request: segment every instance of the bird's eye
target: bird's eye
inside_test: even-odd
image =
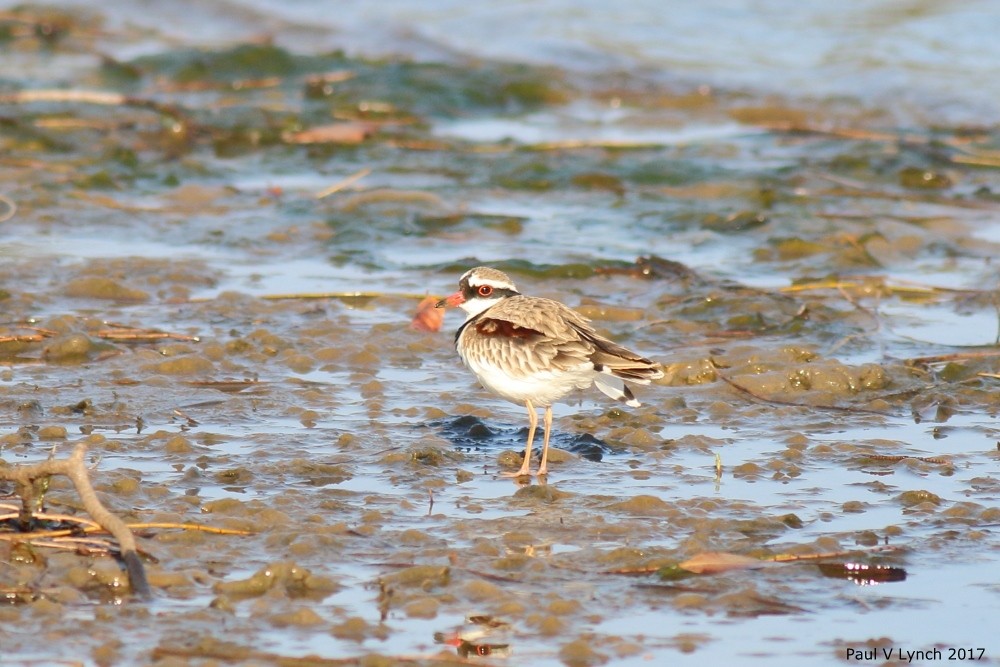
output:
[[[489,297],[493,291],[493,287],[489,285],[483,285],[477,288],[478,294],[483,297]]]

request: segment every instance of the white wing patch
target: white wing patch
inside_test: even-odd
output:
[[[616,401],[620,401],[631,407],[639,407],[641,404],[634,396],[622,380],[608,373],[600,373],[594,377],[594,385],[603,393]]]

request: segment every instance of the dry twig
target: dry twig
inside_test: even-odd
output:
[[[35,332],[30,334],[10,334],[0,335],[0,343],[17,342],[39,342],[43,340],[57,335],[58,332],[33,326],[26,323],[13,323],[13,327],[17,329],[22,329]],[[6,326],[12,326],[9,322]]]
[[[1000,349],[993,350],[982,350],[934,355],[930,355],[910,358],[905,360],[905,364],[909,366],[922,365],[927,365],[946,362],[957,361],[995,357],[1000,356]]]
[[[945,458],[939,457],[923,457],[904,455],[867,454],[866,454],[863,458],[871,459],[881,461],[894,462],[899,462],[908,459],[912,459],[927,463],[950,466],[953,465],[951,461]]]
[[[835,558],[842,558],[855,555],[859,550],[865,554],[884,553],[889,553],[902,550],[906,547],[891,545],[884,545],[859,549],[819,553],[789,554],[788,553],[778,554],[764,558],[763,560],[778,563],[799,562]]]
[[[218,661],[228,663],[254,663],[274,665],[281,667],[360,667],[371,662],[366,656],[342,658],[329,658],[312,655],[301,657],[292,657],[217,640],[210,637],[205,637],[196,643],[176,646],[157,646],[152,652],[151,658],[155,662],[171,657]],[[456,655],[438,653],[432,656],[417,656],[393,655],[390,663],[400,665],[420,665],[427,664],[428,660],[441,665],[483,665],[481,659],[469,660]]]
[[[348,187],[359,181],[371,173],[373,169],[365,168],[322,190],[314,196],[318,199],[322,199]]]
[[[410,299],[424,299],[428,295],[425,293],[392,293],[372,291],[343,291],[340,292],[298,293],[282,294],[273,294],[261,295],[259,298],[267,300],[291,300],[300,299],[304,300],[317,299],[339,299],[343,300],[364,299],[372,299],[384,297],[394,297]]]
[[[154,342],[167,339],[172,340],[178,340],[188,342],[200,342],[200,337],[176,333],[128,327],[117,327],[115,328],[103,329],[96,332],[96,336],[104,339],[116,341],[141,343],[144,342]]]
[[[85,444],[79,443],[69,458],[60,460],[51,459],[35,464],[0,467],[0,479],[14,482],[21,501],[19,521],[22,530],[28,531],[34,517],[33,508],[35,501],[35,481],[55,475],[64,475],[71,480],[79,495],[84,508],[94,520],[117,540],[133,592],[144,598],[150,598],[151,592],[132,532],[122,520],[110,512],[99,500],[91,484],[84,459],[87,449]]]
[[[104,531],[104,526],[86,517],[46,512],[32,512],[33,518],[41,521],[71,523],[78,524],[78,528],[71,528],[47,531],[33,531],[29,533],[0,533],[0,540],[14,541],[32,539],[39,537],[50,538],[83,533],[88,534]],[[239,529],[221,528],[194,523],[156,522],[127,523],[129,529],[135,531],[153,529],[178,529],[224,535],[251,535],[250,531]],[[4,503],[0,503],[0,510],[7,510],[6,514],[0,514],[0,522],[16,518],[20,515],[20,508],[16,505]]]
[[[38,89],[36,90],[24,90],[0,95],[0,105],[21,104],[28,104],[41,102],[62,103],[91,104],[105,106],[121,106],[147,109],[174,119],[179,122],[183,120],[184,114],[179,107],[161,103],[152,100],[134,97],[112,92],[86,90],[60,89]]]

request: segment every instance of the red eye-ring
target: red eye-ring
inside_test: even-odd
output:
[[[488,285],[482,285],[477,290],[479,295],[483,297],[489,297],[493,291],[493,287]]]

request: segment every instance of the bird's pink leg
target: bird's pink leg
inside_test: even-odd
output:
[[[534,437],[538,421],[538,417],[535,408],[529,400],[525,400],[525,405],[528,411],[529,421],[529,429],[525,454],[522,465],[518,472],[514,473],[504,473],[503,476],[513,477],[530,476],[530,462]]]
[[[553,415],[551,405],[545,408],[544,419],[544,429],[543,448],[540,466],[537,475],[542,476],[547,474],[547,460],[552,422]]]

